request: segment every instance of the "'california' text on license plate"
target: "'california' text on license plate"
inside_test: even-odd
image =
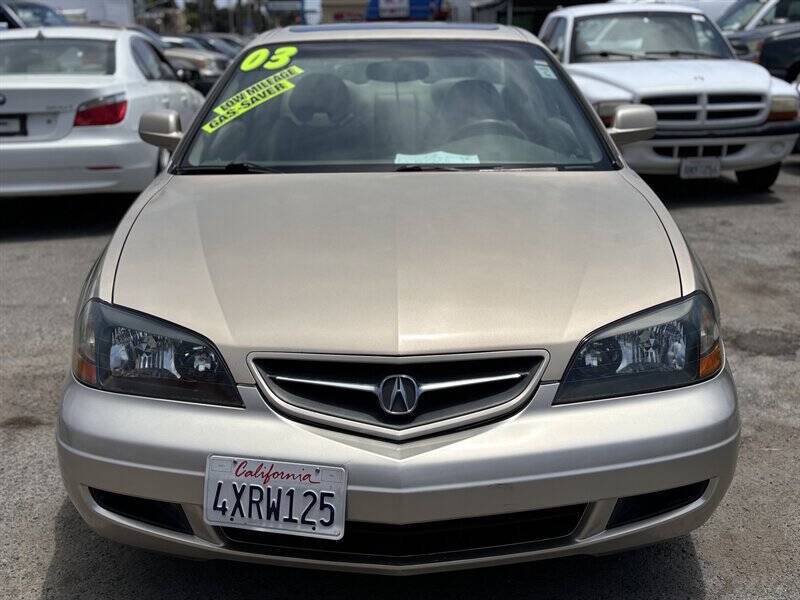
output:
[[[340,467],[282,462],[261,459],[220,456],[212,455],[207,460],[205,483],[204,520],[213,525],[340,540],[344,533],[346,501],[346,471]]]
[[[681,179],[709,179],[718,178],[721,173],[721,168],[720,159],[713,157],[700,157],[698,158],[686,158],[681,161],[679,174]]]

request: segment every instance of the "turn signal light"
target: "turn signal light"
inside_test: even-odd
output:
[[[83,103],[79,106],[75,117],[74,126],[84,126],[107,125],[115,124],[121,122],[125,117],[127,110],[127,101],[123,93],[102,98]]]
[[[717,343],[709,353],[700,358],[699,371],[699,377],[702,378],[712,375],[720,369],[722,364],[722,351],[719,343]]]

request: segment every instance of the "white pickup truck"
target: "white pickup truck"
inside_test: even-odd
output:
[[[641,174],[676,174],[683,178],[715,178],[724,170],[734,170],[741,185],[754,189],[767,189],[777,179],[781,162],[791,151],[800,132],[798,113],[798,92],[789,84],[772,76],[761,66],[735,59],[732,50],[718,29],[700,10],[668,4],[591,4],[552,11],[543,24],[539,37],[561,61],[605,124],[610,127],[616,107],[626,103],[650,104],[657,113],[657,129],[654,139],[627,145],[621,150],[630,166]]]

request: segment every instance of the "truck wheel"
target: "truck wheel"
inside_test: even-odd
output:
[[[775,163],[775,164],[756,169],[741,171],[736,171],[737,182],[742,186],[753,191],[765,191],[773,185],[779,174],[782,163]]]

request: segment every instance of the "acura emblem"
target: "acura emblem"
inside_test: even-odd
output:
[[[414,379],[406,375],[393,375],[385,378],[381,383],[379,390],[379,402],[383,410],[387,413],[393,415],[407,415],[411,413],[415,410],[419,396],[419,387]]]

